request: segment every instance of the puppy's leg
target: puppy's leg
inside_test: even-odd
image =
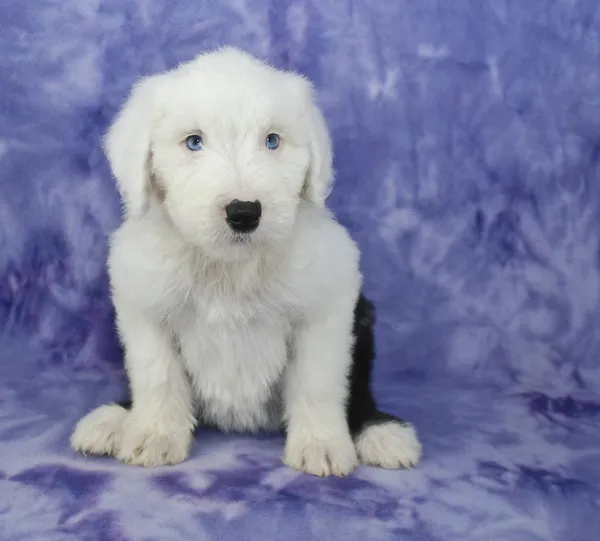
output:
[[[287,438],[284,459],[285,465],[319,476],[335,475],[340,476],[349,474],[357,464],[356,450],[349,431],[345,410],[348,391],[347,377],[351,362],[353,307],[354,298],[340,299],[335,306],[330,306],[302,324],[295,338],[295,353],[286,371],[284,391],[285,411],[287,426]]]
[[[350,394],[347,407],[348,423],[355,442],[359,460],[365,464],[393,469],[416,465],[420,460],[422,449],[414,427],[403,420],[379,411],[371,391],[371,379],[375,350],[373,328],[375,321],[375,307],[361,294],[355,308],[353,360],[350,376]]]
[[[130,382],[133,404],[123,423],[121,444],[116,456],[126,463],[148,467],[179,463],[188,457],[195,421],[192,402],[192,391],[181,361],[175,350],[170,332],[154,317],[126,302],[115,299],[118,326],[126,354],[126,367]]]

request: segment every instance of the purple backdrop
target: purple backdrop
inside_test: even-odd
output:
[[[67,541],[173,540],[476,541],[595,541],[600,530],[600,11],[596,0],[293,0],[152,0],[1,0],[0,19],[0,540]],[[415,422],[425,443],[425,461],[412,472],[392,472],[360,467],[350,478],[321,480],[292,472],[281,465],[282,438],[235,437],[200,431],[190,460],[180,466],[147,471],[108,460],[78,457],[67,446],[73,423],[86,411],[123,393],[122,356],[115,336],[105,268],[107,234],[119,223],[119,201],[98,142],[137,76],[164,69],[219,44],[235,44],[280,66],[301,70],[315,82],[335,143],[338,183],[329,203],[362,247],[367,292],[379,305],[377,395],[382,406]]]

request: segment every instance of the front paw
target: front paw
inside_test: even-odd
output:
[[[345,434],[335,437],[329,436],[320,438],[315,436],[297,435],[291,433],[287,438],[284,456],[284,464],[291,468],[318,476],[325,476],[334,475],[340,477],[350,474],[357,465],[357,456],[355,447],[349,435]]]
[[[162,430],[156,427],[143,429],[135,428],[125,432],[123,438],[120,451],[116,457],[128,464],[146,467],[154,467],[166,465],[174,465],[182,462],[188,457],[192,441],[192,431],[176,431]]]
[[[114,456],[120,448],[122,436],[122,427],[129,413],[124,409],[116,404],[111,404],[100,407],[83,417],[77,424],[70,440],[71,445],[74,450],[85,455],[103,455]]]

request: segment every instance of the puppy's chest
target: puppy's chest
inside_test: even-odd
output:
[[[192,379],[205,422],[217,425],[224,429],[244,430],[269,427],[274,423],[272,406],[279,401],[279,383],[288,358],[288,347],[293,327],[293,308],[285,302],[283,294],[275,290],[271,292],[245,292],[235,295],[227,295],[225,291],[204,290],[200,289],[182,309],[178,319],[176,334],[186,368]]]

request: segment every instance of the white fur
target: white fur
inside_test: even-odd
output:
[[[365,429],[356,440],[356,447],[360,461],[365,464],[390,469],[409,468],[415,465],[421,460],[422,448],[414,427],[408,424],[403,425],[397,422],[389,422],[380,424],[374,424]]]
[[[358,247],[324,207],[332,182],[331,145],[324,120],[314,102],[311,84],[296,74],[278,71],[235,49],[227,48],[202,56],[166,74],[149,77],[138,84],[108,133],[105,148],[125,204],[126,217],[110,243],[109,270],[118,328],[126,353],[126,366],[134,402],[130,413],[111,405],[92,412],[79,423],[71,441],[75,450],[91,453],[109,453],[126,462],[147,467],[180,462],[188,456],[198,410],[202,421],[212,423],[224,430],[252,431],[287,426],[286,465],[318,475],[344,475],[353,470],[358,457],[345,420],[347,376],[351,360],[353,310],[361,284]],[[242,241],[226,226],[224,206],[234,199],[262,202],[263,215],[258,229]],[[205,148],[193,153],[184,144],[187,136],[201,133]],[[281,145],[275,152],[266,148],[263,140],[271,131],[280,134]]]
[[[106,405],[96,409],[79,421],[71,437],[71,446],[75,449],[84,454],[109,455],[114,455],[121,446],[122,436],[122,428],[123,422],[127,416],[127,411],[116,405]]]

